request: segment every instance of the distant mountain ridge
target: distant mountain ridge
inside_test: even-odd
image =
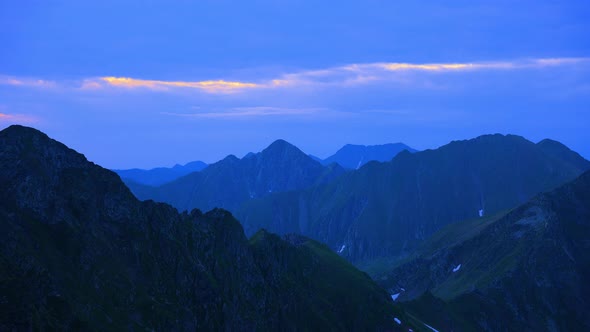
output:
[[[147,170],[134,168],[136,169],[112,170],[115,172],[121,177],[124,182],[136,183],[141,185],[156,186],[170,182],[190,173],[202,170],[208,166],[207,164],[201,161],[194,161],[183,165],[178,164],[170,168],[164,167],[160,167]]]
[[[87,161],[85,157],[34,129],[12,125],[0,133],[0,330],[13,331],[45,330],[116,331],[122,330],[187,331],[203,330],[210,331],[325,331],[390,331],[395,329],[391,317],[392,303],[387,294],[368,277],[323,245],[301,236],[292,235],[281,238],[262,230],[248,241],[238,221],[227,211],[216,209],[204,214],[197,210],[180,214],[170,206],[152,201],[140,202],[131,193],[116,174]]]
[[[252,199],[266,196],[276,192],[283,192],[304,189],[316,184],[329,182],[345,173],[344,169],[336,164],[324,166],[311,158],[296,147],[283,140],[277,140],[261,152],[255,154],[251,152],[241,159],[231,155],[199,172],[195,172],[158,187],[151,187],[134,184],[129,184],[130,188],[139,199],[151,199],[171,204],[181,211],[196,208],[204,210],[221,207],[235,212],[244,202]]]
[[[477,221],[452,225],[426,242],[417,255],[377,279],[395,295],[400,307],[412,315],[426,321],[442,330],[469,331],[590,331],[590,287],[587,282],[590,278],[590,190],[590,172],[586,172],[573,181],[547,193],[540,194],[526,203],[501,216],[486,222],[486,226],[465,236],[465,230],[477,227]]]
[[[412,153],[418,151],[402,143],[389,143],[391,144],[375,145],[368,145],[370,146],[348,144],[341,148],[333,155],[323,160],[322,163],[325,165],[335,162],[347,169],[357,169],[371,161],[385,162],[389,161],[402,151],[406,150]]]
[[[312,155],[307,155],[312,159],[319,162],[326,167],[335,162],[346,169],[355,169],[371,161],[389,161],[400,152],[404,150],[415,152],[415,150],[402,143],[392,143],[394,144],[374,145],[369,145],[371,146],[347,144],[333,155],[324,160]],[[173,181],[191,173],[201,171],[209,165],[201,161],[194,161],[183,165],[176,164],[174,167],[161,167],[150,169],[113,169],[122,179],[127,184],[136,188],[143,186],[149,186],[156,187]],[[250,152],[243,157],[246,158],[253,156],[255,153]]]
[[[247,202],[236,214],[249,234],[261,227],[277,233],[300,233],[328,244],[334,250],[341,250],[341,254],[357,263],[381,257],[389,257],[410,252],[422,241],[447,224],[495,213],[521,204],[540,192],[551,189],[575,178],[590,167],[590,163],[578,154],[561,145],[545,141],[535,144],[519,136],[495,134],[464,141],[454,141],[437,149],[413,153],[401,152],[392,161],[383,163],[369,163],[356,171],[348,172],[330,183],[317,185],[302,191],[276,194]]]

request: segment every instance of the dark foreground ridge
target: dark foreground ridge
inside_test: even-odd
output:
[[[281,330],[293,331],[308,330],[372,331],[393,329],[392,304],[387,293],[368,277],[320,243],[298,236],[288,236],[286,240],[261,230],[250,241],[245,237],[242,227],[227,211],[216,209],[205,214],[197,210],[180,214],[171,206],[150,201],[139,202],[115,173],[88,162],[84,156],[51,139],[37,130],[19,126],[12,126],[0,132],[0,330],[74,330],[95,331],[120,330],[141,331],[146,330],[169,331],[218,330],[234,331]]]

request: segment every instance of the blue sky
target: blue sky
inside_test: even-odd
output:
[[[210,163],[232,153],[240,157],[250,151],[258,151],[280,137],[308,152],[325,158],[345,143],[376,144],[401,141],[418,149],[433,148],[453,140],[469,138],[488,133],[515,133],[535,141],[548,137],[559,140],[590,159],[590,20],[590,5],[583,1],[314,1],[29,1],[0,1],[0,129],[16,122],[35,127],[85,154],[89,159],[109,168],[168,166],[199,159]]]

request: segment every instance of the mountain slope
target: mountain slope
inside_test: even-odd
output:
[[[182,165],[176,165],[170,168],[161,167],[148,170],[140,169],[112,170],[119,175],[124,182],[128,182],[151,186],[158,186],[172,181],[188,174],[202,170],[207,167],[206,163],[199,161],[195,161]]]
[[[81,330],[88,331],[133,330],[183,331],[206,330],[248,331],[257,330],[346,330],[350,327],[360,330],[391,330],[391,303],[385,291],[374,284],[372,280],[323,246],[308,239],[290,237],[285,241],[268,234],[247,240],[240,225],[228,212],[217,209],[203,215],[198,210],[181,214],[166,204],[138,201],[114,173],[88,162],[83,156],[33,129],[17,126],[11,126],[0,133],[0,330]],[[319,273],[325,282],[319,286],[312,281]],[[305,298],[291,296],[296,288]]]
[[[357,169],[371,161],[375,161],[384,162],[389,161],[399,153],[405,150],[413,153],[417,151],[402,143],[391,143],[391,144],[364,146],[366,145],[356,145],[348,144],[341,148],[333,155],[322,161],[323,165],[327,165],[335,162],[347,169]]]
[[[171,204],[181,211],[196,208],[206,210],[219,207],[234,211],[238,209],[245,201],[255,198],[266,196],[274,192],[282,192],[306,188],[315,184],[328,182],[344,173],[343,169],[337,165],[323,166],[309,157],[294,146],[283,140],[277,140],[260,153],[248,155],[241,159],[231,155],[199,172],[190,174],[170,183],[154,188],[144,186],[130,185],[131,190],[141,199],[151,199]]]
[[[242,221],[247,234],[261,227],[277,233],[297,232],[321,241],[356,263],[378,258],[402,255],[412,251],[421,241],[448,224],[477,217],[480,213],[485,216],[517,206],[538,193],[553,188],[574,178],[590,167],[590,163],[572,152],[557,156],[553,153],[547,153],[545,149],[519,136],[487,135],[470,140],[453,142],[438,149],[413,153],[401,152],[389,163],[371,162],[356,171],[347,173],[329,184],[315,186],[305,191],[279,194],[248,202],[235,214]]]
[[[581,331],[590,329],[590,287],[587,282],[590,278],[590,199],[590,172],[586,172],[574,181],[548,193],[541,194],[525,204],[494,220],[481,230],[466,238],[460,238],[460,232],[452,231],[457,225],[429,240],[417,256],[393,270],[379,281],[394,293],[401,293],[397,301],[406,301],[399,305],[414,315],[427,320],[446,330],[501,331]]]

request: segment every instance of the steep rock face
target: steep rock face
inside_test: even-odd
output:
[[[356,263],[375,258],[395,256],[410,252],[419,243],[447,224],[478,217],[480,213],[485,216],[516,206],[542,191],[550,189],[574,178],[590,167],[590,163],[565,147],[557,153],[547,153],[546,149],[519,136],[487,135],[470,140],[453,142],[440,148],[415,153],[403,152],[387,163],[369,163],[357,171],[348,173],[330,183],[294,193],[283,193],[248,202],[236,213],[247,231],[262,227],[278,233],[298,232],[327,244],[334,250],[342,250],[342,254]]]
[[[171,183],[155,188],[130,184],[130,188],[139,199],[151,199],[171,204],[181,211],[196,208],[206,210],[219,207],[234,211],[238,209],[244,202],[254,198],[264,197],[272,193],[303,189],[319,183],[327,183],[344,173],[343,169],[335,164],[325,167],[302,152],[294,146],[283,140],[277,140],[260,153],[247,155],[242,160],[232,155],[212,165],[200,172],[190,174]]]
[[[492,222],[482,230],[457,242],[456,233],[449,229],[444,231],[443,238],[448,245],[428,245],[417,256],[388,273],[380,282],[394,293],[400,293],[398,301],[411,301],[399,304],[415,315],[448,329],[482,331],[580,331],[590,329],[590,319],[587,314],[590,309],[590,287],[587,282],[590,278],[590,200],[590,172],[586,172],[576,180],[553,191],[539,196]]]
[[[334,330],[347,330],[341,322],[348,318],[332,314],[339,311],[358,318],[358,310],[370,310],[375,313],[371,321],[357,326],[364,330],[387,329],[392,324],[387,314],[391,308],[386,293],[367,277],[361,281],[346,276],[347,285],[359,283],[367,293],[356,299],[348,299],[345,290],[338,289],[341,295],[335,297],[327,290],[315,288],[311,293],[311,282],[298,276],[279,274],[278,264],[289,271],[300,269],[314,274],[322,267],[311,263],[324,259],[335,264],[336,269],[353,269],[348,263],[339,261],[337,254],[317,251],[301,251],[285,242],[272,240],[279,247],[291,253],[282,260],[274,259],[272,255],[282,256],[279,252],[265,253],[265,239],[255,246],[248,242],[239,223],[228,212],[217,209],[203,215],[199,210],[181,214],[166,204],[138,201],[114,173],[86,161],[85,157],[31,128],[12,126],[0,132],[0,284],[0,330],[25,330],[36,329],[100,331],[111,330],[220,330],[235,331],[270,330],[308,330],[315,326],[335,326]],[[269,287],[280,277],[290,278],[290,283],[310,296],[303,306],[288,295],[294,290],[284,287]],[[275,304],[290,308],[285,312],[277,312]]]
[[[413,153],[417,151],[402,143],[390,143],[392,144],[374,145],[369,146],[348,144],[341,148],[333,155],[322,161],[323,164],[327,165],[335,162],[347,169],[357,169],[369,162],[372,161],[384,162],[389,161],[402,151],[406,150]]]

